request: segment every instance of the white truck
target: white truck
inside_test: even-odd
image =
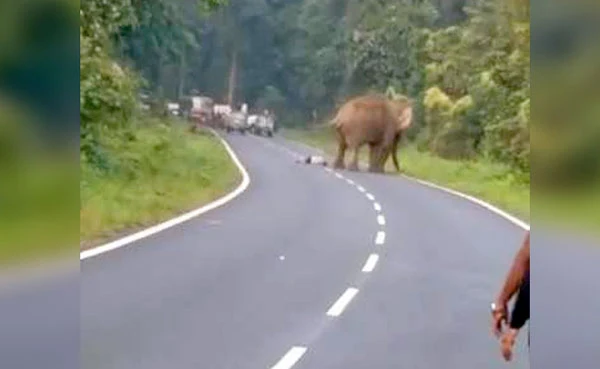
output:
[[[263,114],[258,116],[254,131],[258,134],[267,136],[272,137],[274,133],[274,120],[271,115],[267,114]]]
[[[254,114],[250,115],[249,115],[247,120],[248,124],[248,128],[250,132],[256,134],[256,129],[259,117],[258,115]]]
[[[248,128],[247,116],[243,112],[239,111],[235,111],[226,115],[224,120],[225,128],[228,133],[235,131],[245,135],[249,127]]]

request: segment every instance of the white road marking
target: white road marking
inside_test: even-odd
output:
[[[281,255],[283,256],[279,256],[279,260],[283,261],[284,259],[285,261],[285,256]]]
[[[307,350],[307,347],[298,346],[294,346],[282,357],[278,363],[274,365],[271,369],[289,369],[293,367],[300,359],[304,355]]]
[[[385,243],[385,241],[386,235],[384,231],[378,231],[375,240],[375,244],[377,245],[381,245]]]
[[[366,189],[365,188],[361,186],[357,186],[358,190],[361,192],[366,192]]]
[[[343,179],[343,176],[339,173],[336,172],[335,175],[337,178],[342,179]]]
[[[351,185],[355,185],[355,182],[354,181],[350,179],[346,179],[347,183]]]
[[[442,191],[472,202],[502,217],[516,225],[525,230],[530,230],[530,225],[526,223],[520,219],[482,200],[472,196],[429,182],[408,176],[404,175],[402,176],[407,179],[428,187],[440,190]]]
[[[385,217],[382,215],[378,215],[377,220],[378,224],[381,225],[385,225],[386,223]]]
[[[525,230],[530,230],[530,225],[518,218],[486,202],[473,196],[468,195],[455,190],[451,189],[426,181],[416,178],[405,175],[402,175],[405,179],[413,181],[425,186],[428,187],[440,190],[474,203],[504,218],[514,224]],[[301,144],[304,146],[313,150],[319,150],[305,144]]]
[[[197,209],[146,229],[117,240],[80,252],[80,260],[82,260],[102,254],[127,245],[189,220],[225,204],[229,202],[245,191],[250,184],[250,178],[248,172],[240,161],[230,145],[213,130],[211,131],[221,142],[238,168],[242,175],[242,181],[236,189],[222,197]]]
[[[381,205],[379,203],[375,202],[373,205],[375,210],[378,212],[380,212],[382,209]]]
[[[342,313],[346,307],[359,291],[358,289],[354,288],[348,288],[342,295],[331,307],[327,312],[327,315],[330,316],[336,317],[342,314]]]
[[[374,201],[375,199],[375,198],[372,194],[368,193],[367,192],[366,196],[369,200]]]
[[[328,167],[327,167],[325,167],[324,170],[330,173],[334,171],[330,168]]]
[[[379,255],[375,254],[371,254],[367,260],[362,270],[362,272],[367,273],[369,273],[373,271],[379,259]]]

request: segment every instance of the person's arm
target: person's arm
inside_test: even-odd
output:
[[[510,328],[518,330],[521,329],[529,318],[530,310],[530,284],[529,277],[528,272],[520,289],[511,314],[510,323]]]
[[[518,290],[522,282],[529,264],[530,252],[530,232],[528,232],[522,246],[516,255],[510,270],[506,278],[503,286],[495,302],[493,313],[494,323],[493,322],[494,333],[498,336],[501,332],[502,322],[507,320],[507,305],[511,298]]]
[[[518,334],[521,329],[529,319],[530,309],[530,288],[529,271],[527,271],[524,281],[519,291],[512,311],[508,330],[503,335],[501,339],[501,351],[504,358],[509,362],[512,358],[513,348]]]

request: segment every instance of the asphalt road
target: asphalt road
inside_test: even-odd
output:
[[[296,164],[290,150],[282,148],[280,141],[232,135],[228,138],[251,175],[251,186],[242,196],[223,207],[180,226],[176,226],[140,243],[86,260],[82,263],[82,360],[84,368],[203,368],[210,369],[271,368],[291,349],[306,350],[295,367],[300,368],[474,368],[504,368],[488,329],[490,299],[497,288],[523,232],[496,216],[462,200],[395,178],[354,173],[342,173],[357,182],[353,183],[319,167]],[[350,287],[359,291],[339,316],[327,316],[328,310]],[[380,258],[371,273],[361,272],[371,253]],[[385,232],[385,244],[376,245],[377,232]]]
[[[306,148],[280,140],[233,135],[227,137],[251,175],[251,186],[241,195],[222,207],[133,244],[82,261],[80,279],[80,325],[54,317],[71,315],[74,311],[58,309],[69,298],[50,289],[29,299],[0,298],[0,325],[16,333],[11,336],[0,333],[0,355],[4,368],[72,368],[60,360],[67,353],[48,350],[69,343],[76,327],[80,329],[81,368],[89,369],[188,369],[220,369],[289,368],[322,369],[403,368],[418,369],[459,368],[464,369],[529,368],[525,333],[520,340],[515,362],[507,366],[500,358],[496,342],[489,333],[489,307],[525,231],[475,204],[401,178],[343,171],[338,175],[321,167],[295,163],[292,155]],[[599,361],[600,324],[596,314],[600,311],[598,249],[581,247],[576,253],[559,246],[537,249],[535,234],[532,238],[534,260],[532,304],[533,316],[531,367],[547,369],[594,368]],[[22,313],[15,301],[41,307],[48,314],[33,315]],[[557,287],[563,295],[554,296]]]

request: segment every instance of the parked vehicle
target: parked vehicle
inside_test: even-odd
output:
[[[256,128],[255,130],[257,134],[265,136],[272,137],[274,133],[274,122],[273,118],[269,115],[268,114],[266,115],[261,115],[259,116],[256,124]]]
[[[214,103],[212,99],[208,97],[200,96],[192,96],[192,107],[190,112],[190,116],[193,121],[197,123],[208,125],[212,124],[213,114],[213,107]]]
[[[228,115],[231,114],[232,110],[230,106],[229,105],[221,104],[215,104],[213,107],[213,112],[214,126],[217,128],[225,128],[225,120]]]
[[[255,114],[251,114],[253,115],[248,116],[248,128],[251,133],[256,134],[257,134],[257,125],[259,118],[259,116]]]
[[[246,134],[248,127],[247,119],[246,115],[239,111],[235,111],[225,116],[225,128],[228,133],[235,131],[239,132],[242,134]]]
[[[168,102],[167,105],[167,110],[168,114],[174,116],[178,117],[181,116],[181,111],[180,104],[176,103]]]

